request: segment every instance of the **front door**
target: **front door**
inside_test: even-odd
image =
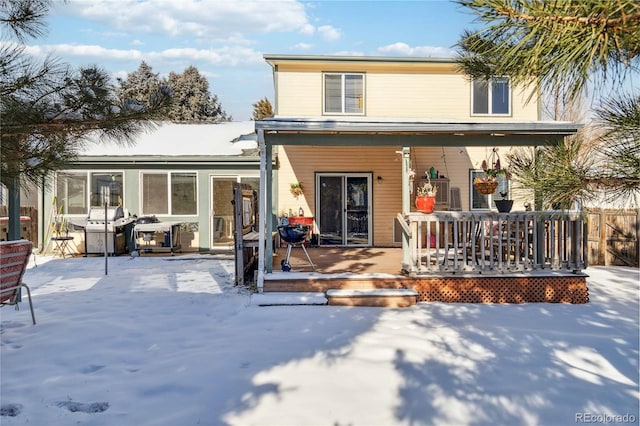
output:
[[[371,173],[319,173],[316,175],[317,197],[316,203],[317,209],[316,220],[319,230],[319,244],[326,246],[334,245],[339,246],[371,246]]]

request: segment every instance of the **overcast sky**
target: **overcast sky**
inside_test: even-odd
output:
[[[136,70],[143,59],[162,77],[171,72],[181,72],[190,65],[196,66],[210,81],[210,92],[217,95],[223,107],[236,121],[250,119],[253,110],[251,104],[266,96],[273,104],[273,83],[271,70],[263,58],[263,54],[334,54],[347,55],[452,57],[457,40],[465,28],[471,28],[474,16],[451,1],[300,1],[292,0],[270,1],[227,0],[70,0],[57,2],[49,21],[48,36],[25,43],[33,54],[51,53],[74,66],[97,65],[120,77]]]

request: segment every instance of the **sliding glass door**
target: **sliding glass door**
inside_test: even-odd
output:
[[[316,177],[317,211],[316,221],[319,229],[319,244],[326,246],[332,245],[341,246],[371,246],[371,173],[318,173]]]

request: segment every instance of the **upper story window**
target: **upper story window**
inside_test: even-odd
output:
[[[324,114],[356,114],[360,115],[364,114],[364,74],[332,73],[325,73],[323,76],[324,80],[323,84],[324,88]]]
[[[495,77],[490,80],[473,80],[472,85],[472,115],[511,115],[511,106],[510,83],[508,77]]]
[[[141,205],[143,214],[180,215],[193,215],[197,214],[197,178],[196,173],[187,173],[143,172],[141,175],[141,197],[142,201]]]

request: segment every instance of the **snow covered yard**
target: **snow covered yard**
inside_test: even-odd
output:
[[[588,268],[591,302],[586,305],[525,304],[521,305],[420,304],[407,309],[359,308],[321,306],[255,306],[248,291],[233,286],[233,258],[203,255],[172,257],[109,257],[109,275],[104,275],[104,257],[53,259],[38,256],[24,277],[33,293],[37,325],[32,325],[26,301],[19,312],[8,306],[1,310],[1,425],[90,425],[468,425],[564,424],[623,421],[639,422],[639,276],[637,268]]]

